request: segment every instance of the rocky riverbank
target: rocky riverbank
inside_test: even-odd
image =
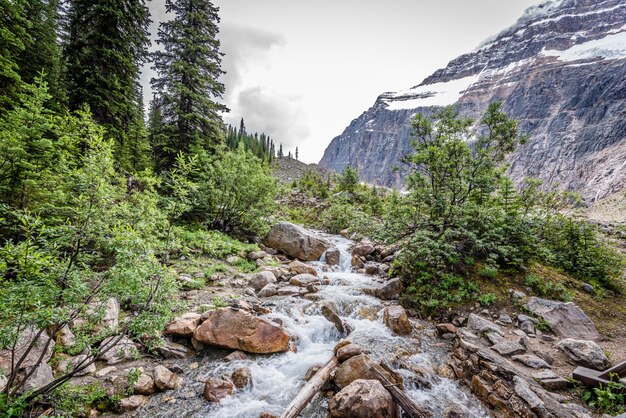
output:
[[[586,417],[594,415],[580,404],[580,394],[569,379],[574,364],[603,370],[612,364],[603,349],[603,337],[578,305],[540,299],[512,289],[510,295],[516,314],[473,308],[465,315],[451,315],[451,322],[437,324],[417,318],[398,304],[403,282],[387,276],[397,249],[316,233],[283,222],[273,228],[261,249],[246,255],[260,267],[258,272],[244,276],[224,277],[203,289],[181,290],[181,299],[187,301],[187,312],[182,312],[162,331],[166,342],[158,348],[158,356],[140,356],[141,347],[126,338],[105,340],[102,344],[115,346],[71,382],[80,385],[97,383],[121,398],[112,412],[107,406],[86,412],[90,416],[121,414],[126,416],[253,417],[278,417],[308,379],[332,356],[336,356],[340,366],[302,416],[312,417],[389,417],[399,413],[398,406],[371,372],[377,368],[433,417],[522,416]],[[45,359],[30,379],[30,389],[45,385],[56,372],[74,367],[91,355],[86,352],[74,357],[53,356],[53,342],[47,352],[32,353]],[[124,320],[117,300],[110,299],[103,308],[102,327],[116,327]],[[73,337],[71,328],[56,336],[56,344],[71,345]],[[25,341],[37,335],[33,330],[24,334]],[[187,278],[181,271],[181,282]]]

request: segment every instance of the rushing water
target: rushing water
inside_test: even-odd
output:
[[[267,356],[251,356],[251,360],[227,363],[219,360],[229,352],[211,350],[181,362],[184,380],[180,389],[151,397],[150,401],[137,415],[144,416],[170,418],[176,417],[257,418],[261,412],[269,412],[279,416],[304,384],[303,377],[311,366],[324,363],[330,358],[335,344],[342,339],[335,327],[320,314],[320,303],[296,297],[278,297],[270,298],[266,304],[274,311],[266,318],[282,320],[284,326],[297,341],[297,351]],[[330,285],[320,286],[319,297],[334,304],[340,316],[353,329],[350,339],[369,350],[372,359],[389,361],[404,378],[406,393],[419,404],[431,411],[434,417],[444,417],[447,410],[451,407],[472,417],[488,416],[478,401],[462,390],[456,382],[439,377],[433,372],[445,359],[448,348],[433,337],[432,329],[426,327],[409,337],[394,336],[382,321],[383,301],[363,294],[363,288],[378,286],[380,278],[354,273],[351,268],[348,249],[352,242],[338,236],[326,236],[341,250],[341,263],[331,271],[323,272],[328,268],[322,261],[311,263],[320,271],[320,275],[330,278]],[[246,366],[251,370],[253,381],[251,388],[237,391],[217,405],[204,401],[202,394],[205,379],[211,377],[228,377],[235,369]],[[327,417],[327,400],[319,395],[303,413],[303,417]],[[416,371],[425,377],[416,379]],[[196,368],[189,367],[193,362]]]

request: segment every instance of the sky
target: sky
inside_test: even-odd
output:
[[[231,109],[224,117],[225,122],[237,126],[243,116],[248,132],[264,132],[273,138],[277,146],[282,142],[285,152],[299,148],[299,159],[308,163],[318,163],[331,139],[342,133],[352,120],[370,107],[380,93],[406,89],[416,85],[433,72],[461,54],[472,51],[485,39],[513,24],[525,9],[541,1],[534,0],[213,0],[220,9],[220,36],[226,92],[222,101]],[[166,19],[164,0],[151,0],[148,4],[151,10],[153,22],[151,33],[156,34],[157,24]],[[154,74],[149,66],[143,70],[142,79],[147,104],[152,96],[148,81]]]

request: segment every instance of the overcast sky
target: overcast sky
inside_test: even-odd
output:
[[[527,7],[537,4],[539,0],[230,0],[214,0],[214,4],[220,8],[222,50],[225,54],[222,67],[227,73],[223,80],[226,86],[225,102],[232,111],[224,117],[226,122],[237,125],[243,116],[249,131],[265,132],[290,151],[299,146],[300,159],[308,163],[318,162],[330,141],[344,130],[351,121],[371,106],[380,93],[405,89],[420,83],[424,78],[460,54],[473,50],[481,41],[514,23]],[[153,0],[149,2],[154,21],[151,33],[156,33],[156,24],[164,18],[164,0]],[[152,75],[150,70],[145,70],[143,78],[147,98],[151,93],[146,82]]]

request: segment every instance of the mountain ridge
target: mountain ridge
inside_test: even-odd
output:
[[[626,4],[619,0],[551,0],[529,8],[515,24],[483,42],[475,50],[453,59],[445,68],[437,70],[421,83],[404,91],[383,93],[376,100],[373,106],[351,122],[344,132],[332,140],[319,164],[338,171],[349,165],[359,168],[364,181],[387,186],[401,186],[402,173],[392,169],[410,149],[409,119],[417,112],[429,113],[441,106],[456,104],[462,114],[478,117],[490,101],[499,100],[510,115],[519,120],[521,129],[530,134],[531,139],[510,158],[510,174],[518,184],[526,176],[538,177],[550,185],[578,191],[588,200],[595,200],[621,190],[626,182],[626,103]]]

